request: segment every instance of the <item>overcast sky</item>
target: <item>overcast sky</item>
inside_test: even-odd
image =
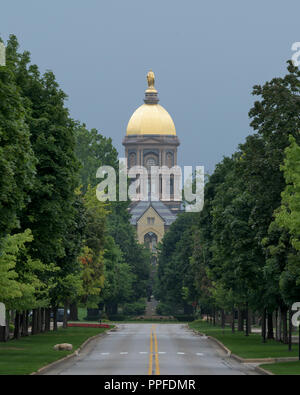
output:
[[[130,116],[143,101],[147,72],[151,67],[156,75],[156,87],[159,92],[160,102],[169,112],[173,118],[181,144],[179,151],[179,161],[181,165],[203,165],[209,173],[224,155],[231,155],[250,132],[248,112],[254,101],[251,91],[253,85],[284,74],[287,60],[292,56],[291,45],[300,40],[300,0],[220,0],[216,1],[188,0],[50,0],[1,0],[0,5],[0,35],[5,41],[11,33],[16,34],[23,50],[30,50],[33,62],[43,71],[50,69],[54,72],[61,87],[69,96],[67,104],[72,117],[86,123],[88,128],[97,128],[103,135],[110,136],[122,157],[124,153],[122,142]]]

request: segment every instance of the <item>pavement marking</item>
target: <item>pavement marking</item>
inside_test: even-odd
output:
[[[150,354],[149,361],[150,363],[150,358],[157,355],[156,354],[164,355],[168,353],[167,352],[161,351],[157,351],[158,345],[158,344],[155,331],[150,334],[150,353],[146,351],[139,352],[139,354],[144,355]],[[176,352],[177,355],[185,355],[189,353],[181,352]],[[102,355],[109,355],[112,353],[108,352],[103,352],[99,354]],[[128,352],[121,352],[118,354],[123,355],[127,355],[130,353]],[[195,354],[198,356],[204,356],[204,353],[199,352]],[[155,350],[153,353],[153,342],[155,346]],[[159,367],[157,363],[157,365],[159,371]],[[172,351],[171,353],[168,354],[172,354]],[[190,353],[193,354],[195,353]]]
[[[150,349],[149,362],[148,375],[152,375],[152,368],[153,352],[153,341],[152,336],[153,324],[151,329],[150,336]]]
[[[160,375],[159,361],[158,352],[158,343],[156,333],[156,327],[153,323],[150,334],[150,349],[148,375],[152,375],[153,373],[153,357],[154,355],[155,363],[155,375]]]
[[[155,329],[157,328],[154,325],[154,332],[155,348],[155,359],[156,369],[155,373],[156,375],[160,375],[159,361],[158,352],[158,343]]]

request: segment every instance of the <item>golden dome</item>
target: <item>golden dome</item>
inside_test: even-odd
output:
[[[161,105],[157,104],[142,104],[134,113],[129,121],[126,134],[129,135],[176,135],[176,131],[174,123],[170,115]]]
[[[134,112],[128,124],[126,135],[176,135],[176,131],[174,123],[168,112],[160,105],[158,103],[157,91],[154,86],[155,80],[155,76],[151,69],[147,76],[148,88],[145,92],[145,103]]]

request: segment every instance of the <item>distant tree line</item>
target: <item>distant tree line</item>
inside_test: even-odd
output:
[[[208,176],[205,186],[205,204],[201,213],[183,213],[171,226],[160,247],[158,272],[156,282],[156,295],[160,302],[159,308],[169,314],[179,310],[190,313],[206,314],[214,323],[217,312],[225,326],[225,314],[230,313],[232,320],[232,330],[236,331],[234,316],[238,316],[238,330],[244,330],[247,336],[250,332],[251,327],[250,311],[260,317],[263,341],[274,336],[273,322],[276,322],[276,338],[286,343],[291,342],[291,305],[300,299],[300,114],[300,71],[289,60],[287,75],[282,78],[275,78],[261,86],[254,86],[252,95],[259,96],[249,114],[254,131],[231,157],[225,157],[216,167],[212,175]]]
[[[89,131],[84,125],[72,119],[65,105],[66,95],[60,88],[52,71],[40,73],[38,66],[31,64],[29,51],[20,53],[17,38],[12,34],[7,42],[6,55],[6,66],[0,67],[0,301],[6,305],[6,327],[0,327],[0,341],[8,341],[12,326],[15,338],[28,335],[31,326],[31,335],[50,330],[50,317],[53,316],[53,330],[57,329],[56,312],[59,307],[65,307],[64,327],[67,323],[66,311],[70,306],[72,315],[76,317],[77,305],[97,307],[101,302],[108,313],[116,313],[119,305],[133,304],[145,297],[149,275],[149,258],[145,249],[137,243],[134,231],[129,222],[128,203],[102,203],[97,200],[95,192],[97,168],[103,164],[117,167],[117,153],[110,139],[103,136],[94,129]]]

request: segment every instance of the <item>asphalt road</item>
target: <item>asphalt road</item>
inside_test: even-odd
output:
[[[52,375],[153,375],[213,375],[217,374],[226,375],[252,375],[257,374],[252,366],[248,364],[242,364],[228,357],[220,347],[210,340],[193,332],[184,324],[121,324],[115,329],[109,332],[102,337],[91,342],[79,355],[48,370],[43,374]]]

